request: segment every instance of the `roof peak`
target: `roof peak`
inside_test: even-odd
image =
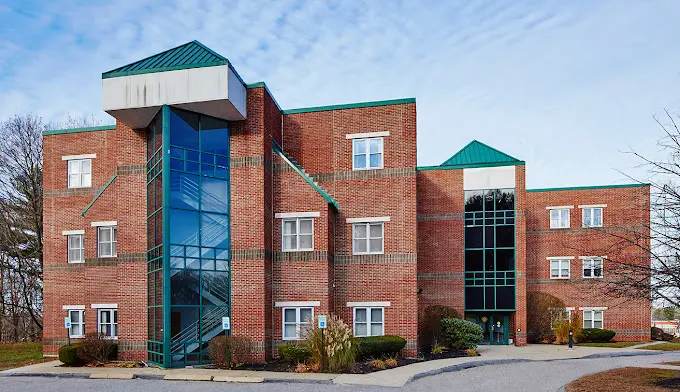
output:
[[[103,73],[101,78],[106,78],[156,72],[221,65],[225,65],[229,64],[228,59],[209,48],[197,40],[193,40],[188,42],[142,59]]]
[[[490,165],[497,163],[503,164],[514,163],[521,163],[522,161],[499,150],[477,140],[473,138],[473,140],[440,165],[449,167],[453,166],[460,167],[480,165]]]

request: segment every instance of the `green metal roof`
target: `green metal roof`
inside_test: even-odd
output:
[[[310,185],[330,204],[334,206],[337,211],[339,211],[339,206],[336,200],[326,191],[309,176],[300,165],[291,158],[288,154],[283,151],[276,141],[272,140],[272,147],[275,153],[277,154],[289,165]]]
[[[179,46],[109,71],[102,74],[102,79],[131,75],[175,70],[213,66],[228,65],[229,61],[223,56],[215,52],[199,42],[195,40]]]
[[[97,126],[93,127],[79,128],[68,129],[48,130],[43,133],[44,136],[63,134],[84,132],[101,131],[115,130],[117,125],[113,124],[111,125]]]
[[[475,139],[439,166],[449,167],[476,167],[489,166],[518,165],[523,164],[524,162],[498,150],[476,140]]]
[[[290,109],[282,110],[283,114],[292,114],[312,112],[336,110],[359,108],[394,105],[414,103],[416,102],[415,98],[404,98],[400,99],[396,99],[379,101],[361,102],[356,103],[322,106],[302,108]]]
[[[548,192],[557,191],[580,190],[608,189],[617,188],[631,188],[651,186],[649,183],[634,183],[632,184],[622,184],[604,185],[582,186],[559,187],[555,188],[542,188],[526,189],[526,192]]]

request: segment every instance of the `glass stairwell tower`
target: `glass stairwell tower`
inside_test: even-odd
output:
[[[210,339],[222,333],[221,319],[231,313],[230,257],[229,154],[229,127],[226,121],[164,105],[147,129],[147,222],[148,244],[148,355],[151,362],[164,367],[183,367],[188,365],[209,363],[207,348]]]

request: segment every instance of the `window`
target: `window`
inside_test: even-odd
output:
[[[282,222],[282,247],[284,251],[308,251],[313,250],[313,218],[295,218],[293,219],[284,219]]]
[[[80,234],[67,235],[68,251],[68,263],[80,263],[84,262],[84,249],[83,236],[84,235]]]
[[[603,274],[603,260],[600,258],[589,258],[591,259],[585,258],[587,259],[583,259],[583,278],[602,278]]]
[[[71,327],[69,331],[70,338],[80,338],[84,337],[85,333],[85,329],[84,310],[68,310],[68,315],[69,319],[70,317]]]
[[[602,213],[603,209],[600,207],[591,207],[587,208],[583,208],[583,222],[582,227],[603,227],[602,218]]]
[[[98,309],[98,332],[109,338],[118,338],[118,309]]]
[[[584,310],[583,323],[583,328],[592,328],[603,329],[603,310]]]
[[[570,275],[570,260],[566,259],[550,259],[550,279],[569,279]]]
[[[356,307],[354,310],[354,336],[358,337],[371,336],[380,336],[384,335],[384,308]]]
[[[103,227],[98,227],[98,257],[114,257],[117,255],[116,250],[117,226],[105,226]]]
[[[353,142],[353,170],[362,170],[379,169],[383,168],[383,138],[381,137],[376,138],[354,139]]]
[[[383,235],[384,229],[384,222],[380,222],[376,223],[353,223],[353,254],[383,254],[384,237]]]
[[[550,209],[550,229],[566,228],[570,228],[570,209],[567,208],[561,209]]]
[[[91,187],[91,182],[92,178],[91,173],[91,159],[80,159],[76,160],[68,160],[68,188],[72,188]]]
[[[310,327],[313,321],[313,307],[297,307],[295,308],[283,308],[283,340],[300,340],[304,334],[305,329]]]

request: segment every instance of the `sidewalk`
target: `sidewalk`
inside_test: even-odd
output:
[[[151,368],[97,368],[83,367],[79,368],[61,367],[59,361],[48,362],[0,372],[0,376],[34,376],[100,378],[151,378],[173,380],[252,382],[290,382],[323,383],[400,387],[412,380],[430,375],[473,367],[520,361],[547,361],[586,358],[662,354],[657,351],[626,348],[621,349],[577,346],[571,351],[566,346],[550,345],[530,345],[525,347],[503,346],[482,346],[478,347],[479,357],[464,357],[422,362],[368,374],[335,374],[301,373],[206,369],[196,368],[169,369]]]

